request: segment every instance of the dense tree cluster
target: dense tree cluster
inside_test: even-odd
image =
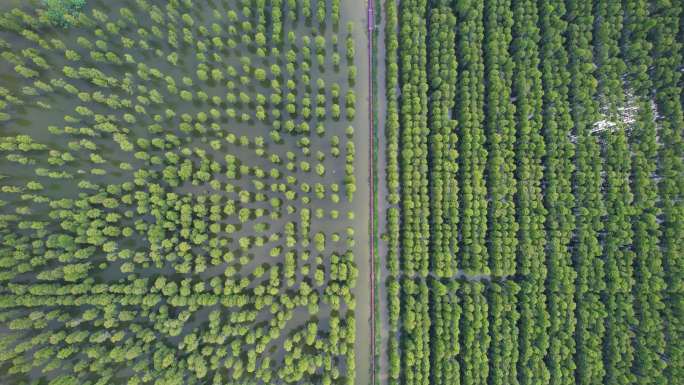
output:
[[[80,12],[86,5],[86,0],[42,0],[43,3],[46,8],[45,11],[48,20],[54,25],[62,27],[66,27],[70,25],[72,20],[77,17]]]
[[[657,132],[655,116],[658,112],[656,104],[652,99],[653,84],[649,76],[649,69],[653,64],[651,53],[652,43],[647,39],[656,20],[649,15],[650,6],[645,1],[625,1],[625,18],[621,49],[628,69],[627,76],[627,86],[634,91],[638,109],[636,120],[629,137],[629,146],[632,159],[629,179],[634,197],[634,218],[631,223],[634,234],[633,247],[635,256],[634,265],[635,280],[633,292],[634,309],[636,318],[635,349],[635,360],[632,370],[642,384],[658,384],[666,381],[664,370],[666,365],[662,359],[665,348],[664,326],[661,313],[664,308],[663,297],[664,285],[662,254],[659,243],[662,231],[657,219],[660,214],[657,183],[653,177],[657,168]]]
[[[396,2],[387,2],[387,94],[388,184],[390,197],[401,184],[400,213],[393,209],[388,215],[390,270],[394,278],[388,286],[390,329],[398,319],[411,321],[399,330],[391,329],[389,345],[391,384],[423,382],[428,369],[431,384],[589,384],[676,383],[682,375],[682,241],[684,149],[682,138],[682,5],[672,1],[543,0],[427,1],[400,2],[398,20]],[[429,319],[424,319],[421,288],[427,284]],[[423,365],[427,353],[420,347],[430,338],[429,369]],[[429,270],[424,270],[424,242],[428,240]],[[429,208],[425,225],[425,190],[415,186],[427,186]],[[396,110],[397,88],[401,91],[401,119]],[[401,156],[398,179],[394,154]],[[416,331],[416,321],[431,329]],[[427,170],[423,144],[427,138]]]
[[[576,314],[577,324],[575,330],[576,349],[575,356],[576,371],[575,376],[577,383],[586,385],[600,383],[605,373],[603,362],[603,339],[605,331],[605,306],[602,299],[605,288],[604,263],[602,257],[602,246],[599,241],[599,234],[604,228],[603,220],[605,213],[605,206],[601,196],[602,175],[603,169],[601,162],[598,138],[590,132],[598,115],[596,98],[597,92],[597,82],[595,76],[594,56],[591,47],[594,26],[593,1],[587,0],[568,3],[568,10],[569,17],[567,46],[570,76],[569,93],[576,145],[575,154],[575,172],[572,180],[576,206],[575,212],[576,224],[573,253],[574,267],[577,274],[576,287]]]
[[[460,380],[460,368],[458,359],[460,350],[459,328],[461,313],[461,306],[458,294],[458,283],[453,281],[446,284],[434,279],[431,283],[431,311],[430,315],[432,324],[431,357],[432,365],[430,383],[435,385],[458,384]]]
[[[651,75],[655,91],[655,100],[659,114],[656,118],[660,147],[657,152],[657,173],[661,178],[658,184],[662,219],[660,243],[663,261],[665,287],[662,293],[665,306],[660,312],[664,320],[666,343],[664,354],[669,360],[665,373],[666,379],[671,383],[684,376],[684,351],[679,343],[684,336],[684,288],[681,284],[684,274],[683,246],[684,242],[684,205],[681,204],[684,193],[684,160],[681,155],[684,151],[684,140],[681,135],[684,119],[682,112],[682,106],[677,99],[683,95],[681,81],[682,77],[678,69],[682,69],[682,34],[683,30],[678,22],[683,15],[683,5],[675,2],[663,1],[655,1],[651,9],[652,15],[655,21],[649,34],[653,64]]]
[[[631,162],[627,140],[626,127],[618,125],[617,129],[611,132],[603,145],[604,179],[604,199],[606,206],[606,229],[602,240],[606,287],[604,295],[604,301],[607,313],[605,324],[606,330],[604,345],[605,380],[606,384],[627,384],[635,380],[631,371],[634,355],[632,343],[635,317],[632,299],[632,291],[634,283],[634,252],[631,247],[633,240],[633,231],[630,225],[634,214],[633,197],[629,183],[630,166]],[[597,27],[595,47],[596,51],[595,60],[598,64],[597,77],[602,107],[602,114],[616,119],[619,109],[623,107],[627,100],[620,77],[626,69],[625,64],[620,55],[619,42],[623,21],[621,5],[617,3],[601,4],[599,16],[601,20]]]
[[[486,385],[489,373],[488,358],[488,351],[491,339],[489,334],[488,311],[488,305],[485,294],[485,285],[480,282],[463,284],[459,293],[462,303],[461,315],[459,328],[460,344],[465,347],[461,353],[461,385]]]
[[[402,332],[403,338],[401,347],[403,351],[402,363],[404,370],[404,383],[414,385],[430,385],[430,337],[429,333],[431,322],[429,310],[429,291],[426,280],[418,279],[403,278],[402,283],[402,294],[405,299],[402,315]]]
[[[63,16],[71,29],[55,28],[52,14],[14,9],[0,15],[0,61],[8,71],[0,82],[0,172],[3,182],[0,192],[0,384],[155,384],[294,383],[351,384],[355,381],[356,301],[354,290],[358,277],[354,219],[357,164],[354,129],[357,123],[354,67],[355,31],[348,27],[345,46],[338,45],[337,24],[349,16],[340,13],[339,1],[226,0],[211,2],[138,0]],[[346,47],[348,61],[338,60]]]
[[[572,264],[570,244],[575,226],[573,211],[575,201],[572,191],[572,183],[574,148],[570,140],[573,124],[570,114],[568,87],[570,76],[564,36],[567,30],[567,23],[563,18],[566,11],[563,1],[550,0],[540,5],[541,38],[540,53],[544,93],[543,110],[543,130],[546,152],[544,159],[544,201],[547,212],[545,228],[547,236],[546,263],[548,270],[546,285],[550,323],[549,333],[549,348],[546,359],[550,374],[550,383],[560,385],[574,385],[575,319],[575,273]]]
[[[491,339],[488,355],[489,359],[489,382],[493,385],[517,384],[518,344],[518,326],[519,314],[517,308],[517,296],[520,287],[513,281],[505,282],[492,282],[487,288],[487,301],[489,308],[489,332]]]
[[[483,39],[483,1],[467,1],[456,2],[455,10],[458,21],[457,29],[456,50],[458,54],[458,78],[456,86],[456,106],[455,111],[459,124],[458,128],[459,162],[459,217],[458,228],[460,244],[459,249],[459,267],[468,272],[489,272],[485,235],[487,227],[487,200],[484,176],[487,152],[484,146],[485,138],[483,126],[484,116],[484,70],[482,45]]]
[[[489,265],[491,273],[496,276],[506,276],[515,274],[518,224],[515,215],[515,197],[516,189],[514,149],[515,139],[515,107],[511,99],[513,70],[514,66],[509,50],[512,38],[511,32],[513,17],[510,0],[495,0],[486,5],[492,9],[486,13],[485,26],[484,62],[488,87],[485,91],[486,103],[485,117],[487,157],[488,224],[487,235],[487,250],[489,257]]]
[[[541,160],[545,152],[544,139],[541,134],[542,130],[542,81],[539,66],[539,44],[538,11],[536,2],[524,0],[513,5],[514,19],[512,48],[515,65],[513,88],[516,101],[517,134],[516,141],[516,171],[517,183],[516,204],[519,227],[517,256],[518,260],[517,273],[523,277],[518,300],[520,318],[518,376],[521,385],[545,384],[549,382],[549,371],[545,362],[545,358],[549,344],[548,336],[549,318],[544,287],[547,274],[545,259],[546,237],[544,223],[547,213],[543,204],[541,181],[543,176]]]
[[[387,253],[385,259],[389,273],[386,282],[389,331],[390,335],[388,355],[389,365],[387,369],[390,384],[394,385],[398,384],[401,368],[401,359],[399,345],[399,338],[396,338],[400,327],[399,320],[401,310],[400,299],[400,228],[400,211],[398,205],[400,198],[399,146],[400,132],[398,95],[399,89],[398,43],[397,33],[398,23],[397,6],[396,2],[385,2],[385,43],[386,51],[385,74],[386,82],[385,86],[387,101],[386,107],[387,111],[385,123],[386,184],[388,193],[387,200],[388,205],[386,217],[386,239]]]
[[[454,42],[456,19],[446,1],[430,10],[430,23],[428,57],[430,101],[429,105],[430,147],[430,183],[431,245],[430,249],[431,269],[438,277],[451,277],[456,269],[457,242],[455,237],[458,220],[458,189],[456,177],[457,173],[456,121],[451,118],[451,112],[454,106],[457,67]]]
[[[428,164],[428,117],[427,94],[428,89],[427,74],[427,59],[426,46],[427,30],[424,18],[427,11],[427,0],[409,0],[400,2],[399,21],[400,81],[401,96],[400,101],[400,123],[401,207],[401,230],[402,270],[408,274],[427,275],[429,263],[428,252],[430,230],[429,223]]]

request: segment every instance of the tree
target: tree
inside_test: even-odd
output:
[[[573,123],[571,119],[567,85],[571,79],[567,69],[568,59],[564,44],[564,37],[567,32],[564,3],[549,1],[549,5],[540,9],[542,29],[541,50],[542,81],[545,92],[543,100],[544,128],[546,151],[544,173],[544,202],[548,212],[546,219],[548,279],[546,287],[549,301],[550,324],[549,335],[550,343],[547,358],[552,383],[559,384],[574,385],[574,357],[575,341],[574,334],[576,321],[575,314],[575,280],[576,274],[573,268],[570,245],[575,227],[573,211],[575,204],[572,192],[572,177],[574,169],[574,146],[570,139]]]
[[[260,68],[254,71],[255,78],[259,81],[263,81],[262,82],[266,80],[266,71]]]
[[[484,78],[481,54],[483,34],[482,18],[483,2],[466,2],[460,8],[456,16],[459,21],[457,28],[464,33],[458,33],[457,50],[459,54],[460,72],[465,73],[459,79],[456,89],[456,109],[458,114],[463,117],[460,123],[459,154],[459,202],[460,208],[459,233],[463,234],[464,240],[459,250],[459,264],[465,271],[490,273],[485,244],[487,206],[484,170],[488,153],[484,146],[484,134],[482,127],[484,116],[483,104],[484,86]]]
[[[665,286],[663,274],[663,255],[659,243],[662,233],[662,228],[657,219],[662,213],[658,203],[658,183],[653,177],[657,169],[658,131],[652,105],[653,86],[649,71],[653,66],[651,51],[652,46],[648,39],[654,32],[650,29],[657,24],[649,12],[652,8],[647,3],[636,1],[628,1],[625,6],[626,10],[624,28],[622,32],[622,55],[625,59],[628,70],[628,82],[634,90],[638,111],[629,139],[629,147],[632,157],[632,167],[629,178],[634,196],[634,216],[632,222],[632,227],[634,234],[634,269],[635,273],[634,292],[634,309],[638,325],[635,333],[633,373],[645,384],[658,384],[666,382],[665,369],[667,364],[662,358],[665,353],[665,329],[662,311],[665,307],[663,297]]]
[[[596,89],[597,84],[594,71],[594,58],[591,47],[592,31],[594,27],[593,2],[589,1],[568,2],[568,14],[576,21],[569,26],[568,41],[568,49],[570,78],[569,91],[573,123],[575,128],[573,133],[577,138],[573,192],[576,200],[576,206],[581,208],[576,214],[575,247],[573,251],[574,267],[577,273],[576,289],[577,315],[576,340],[576,356],[577,368],[575,374],[578,384],[587,385],[602,382],[605,371],[603,367],[603,350],[605,327],[605,307],[601,300],[605,286],[605,277],[599,233],[603,228],[602,218],[605,214],[605,206],[601,195],[602,163],[600,159],[600,147],[596,137],[590,133],[591,124],[597,120]]]
[[[46,12],[49,20],[54,26],[67,27],[71,24],[67,16],[75,17],[79,15],[81,10],[86,6],[86,0],[43,0],[43,5],[47,7]]]
[[[431,102],[431,113],[428,118],[432,127],[429,143],[432,154],[433,167],[430,168],[431,182],[430,190],[431,208],[433,214],[431,224],[431,267],[438,276],[452,276],[456,261],[454,257],[457,250],[457,243],[451,240],[456,231],[454,226],[458,220],[455,210],[457,188],[455,148],[454,122],[448,116],[454,105],[454,88],[456,84],[456,58],[454,45],[443,43],[456,40],[453,32],[456,20],[449,6],[435,7],[431,12],[431,25],[428,52],[429,67],[432,73],[428,81],[432,97]],[[348,103],[355,104],[355,95],[349,92],[346,99]]]
[[[314,236],[314,244],[318,252],[323,252],[325,249],[325,236],[326,235],[321,232],[317,232]]]
[[[259,32],[255,35],[255,42],[256,42],[258,46],[264,46],[266,43],[266,38],[263,33]]]
[[[512,88],[517,97],[516,104],[517,135],[515,152],[517,185],[516,202],[517,220],[519,224],[518,241],[518,255],[525,255],[525,259],[519,257],[515,272],[528,277],[520,285],[518,306],[520,315],[518,376],[522,385],[547,384],[551,376],[544,360],[548,349],[547,331],[549,324],[544,288],[547,272],[545,261],[545,243],[544,221],[546,213],[543,203],[541,184],[543,175],[542,158],[545,150],[543,138],[541,134],[542,122],[542,83],[539,68],[539,52],[538,13],[536,1],[525,0],[513,3],[513,60],[515,64]]]
[[[656,92],[655,97],[659,116],[657,117],[659,138],[657,174],[660,178],[659,185],[659,201],[662,206],[662,234],[660,238],[665,285],[663,294],[665,305],[661,312],[664,321],[666,340],[664,355],[669,358],[664,374],[670,383],[684,375],[684,352],[677,341],[681,341],[684,330],[684,314],[683,287],[676,283],[682,281],[683,266],[682,261],[684,238],[684,216],[681,209],[681,202],[684,186],[676,181],[683,181],[684,161],[681,156],[683,145],[679,127],[684,126],[681,99],[683,82],[679,69],[682,64],[682,40],[672,36],[682,36],[681,24],[682,4],[674,2],[659,1],[654,3],[651,14],[655,19],[652,32],[648,34],[651,43],[654,69],[651,74]]]

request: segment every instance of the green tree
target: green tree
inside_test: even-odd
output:
[[[550,373],[544,360],[549,344],[548,337],[549,317],[546,304],[544,285],[547,275],[545,256],[546,235],[544,231],[544,221],[547,213],[543,205],[541,183],[543,175],[542,158],[545,151],[542,133],[542,81],[539,66],[539,28],[537,2],[532,0],[524,0],[513,3],[512,51],[515,67],[512,86],[516,99],[516,146],[515,150],[517,187],[516,191],[516,212],[519,225],[516,273],[527,277],[519,283],[518,309],[520,314],[518,376],[521,385],[549,384]]]
[[[86,0],[42,0],[43,4],[46,8],[46,13],[50,22],[55,26],[68,27],[71,23],[67,17],[68,16],[76,17],[86,5]]]
[[[575,22],[568,24],[568,48],[570,79],[569,96],[576,140],[575,165],[573,189],[577,208],[576,213],[575,246],[573,250],[574,268],[577,273],[576,290],[577,315],[575,360],[577,365],[575,376],[577,384],[584,385],[603,383],[604,373],[603,352],[605,329],[605,307],[601,299],[605,289],[605,277],[599,233],[604,227],[602,219],[605,215],[605,205],[601,195],[602,177],[602,165],[598,138],[590,132],[592,126],[598,118],[597,109],[597,81],[595,75],[594,56],[592,50],[592,33],[595,21],[594,12],[594,2],[590,0],[568,2],[568,17]]]

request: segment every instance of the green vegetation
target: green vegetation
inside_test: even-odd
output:
[[[64,27],[71,25],[73,20],[77,18],[80,12],[86,6],[86,0],[42,0],[43,4],[46,8],[46,14],[50,22],[54,25]]]
[[[541,0],[402,0],[398,6],[390,0],[386,6],[387,167],[388,199],[392,205],[387,216],[388,261],[391,278],[388,287],[390,384],[502,384],[525,385],[654,384],[677,383],[682,376],[682,240],[684,148],[682,144],[682,4],[673,1]]]
[[[0,6],[0,306],[0,383],[9,385],[352,384],[367,375],[392,385],[587,385],[678,384],[684,376],[684,197],[684,43],[684,5],[674,0],[369,0],[371,4],[349,0],[127,0],[38,0]],[[372,224],[374,282],[358,281],[367,278],[366,197],[357,195],[372,181],[371,208],[384,215]],[[365,67],[366,37],[374,48],[384,31],[384,50]],[[370,303],[355,297],[369,286],[387,300]],[[359,28],[367,5],[376,10],[375,25]],[[358,164],[368,156],[387,164]],[[370,69],[373,94],[365,94]],[[378,127],[379,113],[385,113],[384,127]],[[368,364],[365,349],[376,352]]]
[[[483,24],[482,16],[484,3],[480,1],[463,1],[456,5],[457,30],[456,49],[458,53],[458,72],[456,88],[456,105],[455,112],[459,122],[458,130],[461,134],[458,139],[459,165],[458,169],[459,191],[459,212],[458,233],[461,237],[458,249],[460,267],[467,272],[489,272],[487,250],[485,243],[487,204],[484,171],[487,155],[484,145],[485,139],[483,127],[484,115],[484,88],[483,84],[484,68],[482,56]]]
[[[399,75],[401,80],[400,123],[402,128],[400,137],[401,193],[402,223],[402,268],[408,274],[419,274],[426,277],[429,267],[428,248],[429,230],[428,163],[428,151],[427,140],[429,132],[428,126],[426,52],[426,26],[421,18],[426,9],[424,0],[410,0],[401,3],[399,30],[399,49],[402,54],[400,67],[405,69]],[[407,68],[416,68],[408,71]]]
[[[496,10],[488,13],[485,22],[485,31],[484,62],[487,82],[491,85],[486,90],[486,114],[485,118],[486,138],[486,145],[490,152],[487,159],[488,219],[487,225],[490,230],[487,235],[489,263],[493,275],[502,276],[515,274],[515,261],[518,225],[515,216],[515,199],[516,189],[514,147],[516,138],[514,122],[515,106],[511,101],[513,68],[513,63],[509,51],[512,38],[511,33],[513,15],[510,0],[491,1],[489,5]],[[458,136],[453,131],[452,136]]]
[[[604,261],[601,257],[603,250],[599,238],[600,232],[605,228],[602,221],[605,215],[605,204],[601,198],[602,173],[603,169],[600,157],[600,147],[597,137],[589,132],[598,116],[596,99],[597,91],[597,82],[595,76],[594,57],[591,45],[594,20],[592,0],[569,3],[568,13],[576,22],[568,24],[568,50],[570,75],[569,94],[576,141],[575,158],[575,172],[572,180],[576,206],[575,246],[573,252],[574,268],[577,274],[576,287],[576,310],[577,323],[575,331],[576,349],[575,355],[576,369],[575,374],[577,383],[585,385],[600,383],[605,373],[603,362],[603,340],[605,333],[605,305],[602,301],[605,285]]]
[[[394,1],[385,2],[385,54],[386,58],[385,67],[385,91],[387,100],[384,132],[386,144],[385,150],[386,158],[385,181],[387,188],[386,240],[387,254],[385,259],[389,273],[387,280],[387,299],[389,331],[390,336],[388,357],[389,365],[387,369],[390,385],[398,385],[401,369],[401,359],[399,345],[399,341],[396,337],[400,327],[400,268],[401,264],[400,255],[400,209],[398,205],[400,198],[399,148],[399,122],[398,87],[399,83],[398,74],[398,43],[397,30],[398,26],[397,5]]]
[[[684,335],[684,287],[680,285],[684,272],[682,261],[684,234],[684,209],[681,204],[684,191],[684,160],[681,155],[684,151],[684,143],[680,133],[684,123],[681,104],[676,100],[684,94],[682,90],[681,75],[677,70],[682,68],[682,31],[678,22],[682,18],[683,5],[664,1],[656,1],[652,10],[655,20],[649,41],[652,45],[653,68],[652,79],[655,90],[655,98],[659,115],[656,119],[661,147],[656,146],[657,166],[656,173],[662,176],[658,185],[662,213],[661,234],[659,238],[664,276],[665,286],[657,289],[662,290],[663,300],[663,308],[657,309],[664,320],[665,346],[664,355],[670,359],[665,369],[666,380],[671,383],[684,376],[684,350],[673,341],[681,341]]]
[[[358,278],[356,232],[365,228],[355,219],[356,199],[358,124],[355,55],[357,40],[352,21],[338,37],[339,23],[349,21],[338,1],[226,0],[209,2],[140,0],[115,3],[47,0],[45,13],[18,8],[0,15],[0,60],[5,71],[0,83],[0,178],[0,362],[0,384],[256,384],[289,383],[350,384],[355,382],[357,324],[355,286]]]
[[[431,344],[432,367],[430,384],[443,385],[457,382],[460,375],[460,368],[458,359],[460,346],[459,342],[459,326],[461,314],[461,308],[457,294],[458,283],[454,281],[447,286],[436,280],[431,282],[432,290],[431,295],[432,311],[430,315],[433,323],[434,339]]]
[[[550,324],[549,333],[549,348],[546,361],[550,372],[550,383],[561,385],[574,385],[574,358],[575,344],[574,335],[576,324],[575,313],[576,307],[574,299],[576,273],[572,266],[570,245],[575,227],[575,219],[573,213],[575,201],[572,191],[572,184],[574,148],[570,139],[573,124],[570,114],[568,87],[570,77],[565,40],[567,25],[564,19],[565,10],[564,1],[551,1],[539,9],[542,35],[540,46],[542,81],[544,90],[543,115],[543,132],[546,149],[544,160],[544,203],[548,213],[546,219],[547,236],[546,263],[548,270],[546,286]]]
[[[638,112],[628,141],[632,157],[630,177],[631,189],[634,195],[634,218],[631,224],[634,235],[633,247],[635,256],[634,264],[635,278],[633,293],[633,298],[636,321],[635,341],[634,346],[636,375],[641,378],[640,382],[644,384],[659,384],[666,381],[664,370],[667,364],[660,358],[664,355],[665,344],[663,316],[661,314],[664,308],[663,291],[665,287],[663,269],[662,252],[659,246],[659,238],[662,233],[657,219],[661,212],[657,204],[658,198],[657,182],[652,178],[657,168],[657,129],[654,115],[658,112],[652,104],[651,96],[653,85],[648,73],[648,68],[652,66],[651,48],[653,44],[647,41],[653,21],[648,14],[649,7],[645,2],[629,1],[624,4],[627,10],[622,39],[622,50],[628,70],[627,83],[634,91]]]
[[[634,283],[634,271],[633,267],[634,253],[631,247],[633,240],[633,233],[631,223],[634,214],[633,197],[629,184],[629,177],[631,161],[624,127],[618,126],[606,139],[603,150],[605,176],[604,181],[604,196],[606,211],[606,229],[602,240],[606,288],[604,292],[604,301],[607,314],[605,322],[606,330],[604,346],[605,383],[610,384],[626,384],[634,381],[634,374],[630,372],[635,352],[631,343],[635,321],[634,307],[631,298]],[[618,114],[618,110],[626,101],[619,75],[626,70],[624,61],[619,55],[619,40],[622,27],[622,15],[620,3],[603,6],[599,15],[603,18],[597,30],[596,60],[599,64],[598,73],[599,96],[603,99],[604,106],[602,113],[614,119]]]
[[[456,19],[446,1],[431,10],[431,26],[429,41],[428,67],[433,75],[429,80],[430,91],[434,97],[429,107],[430,111],[429,124],[431,128],[430,147],[431,166],[430,171],[430,194],[432,244],[430,249],[431,255],[431,268],[438,277],[448,277],[453,275],[456,269],[456,260],[453,256],[457,250],[455,237],[458,220],[458,190],[456,177],[457,163],[456,134],[455,136],[456,121],[450,118],[450,112],[454,107],[457,66],[454,45],[445,43],[454,41],[454,30]]]

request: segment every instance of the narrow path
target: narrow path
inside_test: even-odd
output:
[[[375,145],[378,149],[375,161],[377,174],[376,199],[375,205],[377,221],[376,232],[380,237],[377,242],[376,259],[377,269],[375,278],[377,282],[375,297],[376,314],[378,327],[376,331],[377,345],[376,369],[378,369],[376,385],[387,385],[389,377],[389,344],[390,332],[387,289],[387,280],[389,273],[387,262],[388,249],[387,244],[381,237],[386,231],[388,203],[387,166],[386,117],[387,112],[386,79],[386,62],[385,35],[386,17],[385,13],[386,1],[396,1],[394,0],[380,0],[375,9],[376,14],[374,19],[377,36],[374,48],[376,70],[375,77],[377,98],[374,105],[374,114],[377,115]]]
[[[375,353],[376,349],[375,342],[375,218],[374,195],[375,191],[374,182],[374,162],[373,158],[374,152],[374,130],[373,97],[373,86],[372,47],[374,25],[373,0],[367,0],[367,10],[368,14],[367,19],[368,41],[368,81],[369,93],[368,98],[369,116],[369,181],[370,185],[369,194],[369,206],[370,210],[369,215],[370,221],[369,225],[370,231],[370,322],[370,341],[371,345],[370,364],[371,373],[370,376],[370,385],[375,385]]]

